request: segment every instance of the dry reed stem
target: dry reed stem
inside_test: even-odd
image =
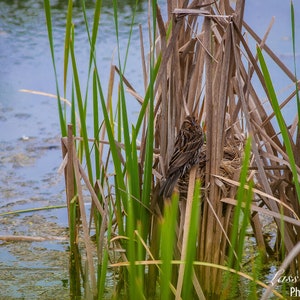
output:
[[[197,177],[201,178],[203,208],[199,223],[200,227],[197,246],[197,260],[224,266],[226,258],[226,253],[230,240],[231,219],[234,208],[245,139],[248,135],[252,135],[252,154],[249,177],[253,180],[256,186],[253,190],[258,200],[251,206],[252,212],[260,212],[252,215],[251,223],[259,248],[267,255],[263,229],[259,215],[264,214],[274,217],[287,251],[291,251],[299,240],[300,230],[299,221],[300,209],[298,200],[293,190],[289,161],[285,149],[272,123],[275,114],[268,113],[264,102],[259,98],[251,81],[255,73],[266,92],[266,86],[255,55],[249,47],[242,30],[246,29],[290,79],[295,82],[295,77],[292,73],[267,46],[267,39],[272,23],[261,40],[243,20],[245,0],[238,0],[234,11],[227,0],[200,9],[198,1],[176,1],[168,0],[168,19],[165,25],[159,8],[157,12],[158,37],[154,42],[149,28],[150,50],[161,56],[161,63],[155,84],[156,105],[155,110],[155,154],[153,176],[152,211],[159,211],[159,182],[164,175],[173,150],[174,141],[185,114],[194,114],[201,122],[206,134],[206,143],[202,150],[202,159],[197,170]],[[63,142],[63,151],[68,160],[66,168],[66,179],[68,204],[75,197],[70,176],[74,167],[78,186],[83,179],[92,197],[93,209],[97,209],[102,216],[101,233],[103,239],[106,226],[108,199],[100,183],[90,183],[81,165],[67,150],[75,142],[70,138]],[[182,209],[180,213],[177,236],[179,248],[175,256],[185,259],[186,236],[190,211],[191,191],[187,192],[194,179],[193,173],[179,182]],[[204,297],[202,293],[220,295],[222,270],[218,268],[210,268],[201,265],[195,269],[193,280],[194,288],[199,298]],[[159,212],[153,216],[151,232],[149,236],[150,249],[144,244],[149,256],[153,260],[159,256],[159,248],[158,221],[161,216]],[[81,192],[79,187],[79,201],[87,252],[93,252],[89,247],[88,229]],[[144,164],[147,129],[147,117],[145,117],[142,133],[139,162],[142,171]],[[145,89],[148,81],[146,58],[143,47],[143,38],[140,26],[141,55]],[[180,264],[177,282],[177,289],[170,287],[178,299],[181,295],[184,270],[184,266]],[[112,65],[106,108],[110,109],[114,77],[115,72],[120,72]],[[155,291],[158,266],[149,262],[149,277],[155,282],[149,289]],[[142,104],[143,98],[135,90],[128,80],[122,75],[123,81],[132,95]],[[293,99],[296,92],[292,92],[281,104],[282,108]],[[289,131],[292,137],[298,125],[298,121],[296,117]],[[103,143],[99,141],[97,147],[101,161],[103,158]],[[300,272],[300,267],[294,259],[292,266],[292,272]],[[100,205],[97,195],[99,191],[104,202],[104,208]],[[125,164],[121,151],[122,144],[118,143],[120,160]],[[100,140],[104,141],[106,130],[103,124]],[[167,27],[172,24],[171,36],[167,36]],[[198,14],[205,15],[201,26]],[[119,236],[111,241],[119,246]],[[295,154],[300,146],[293,142]],[[121,252],[121,259],[127,261],[126,255]],[[90,272],[92,260],[89,255],[88,260]],[[300,166],[296,169],[300,177]],[[282,229],[281,221],[286,222]]]
[[[89,233],[89,228],[87,220],[87,216],[85,210],[82,188],[81,183],[81,179],[83,179],[87,186],[91,194],[94,205],[96,206],[102,216],[103,223],[106,227],[106,214],[103,209],[99,202],[98,198],[85,173],[84,170],[75,154],[76,152],[75,148],[74,139],[72,135],[72,127],[70,124],[68,127],[68,137],[67,142],[63,137],[62,143],[67,150],[66,157],[67,155],[66,176],[66,188],[68,203],[70,205],[70,201],[74,201],[74,199],[77,199],[79,205],[79,209],[77,217],[78,219],[80,214],[80,223],[82,224],[83,234],[83,240],[85,247],[86,252],[87,262],[86,268],[88,268],[86,272],[90,279],[90,281],[86,281],[86,283],[91,290],[92,294],[96,295],[97,291],[97,286],[96,275],[94,267],[93,256],[93,249],[90,238]],[[75,240],[78,244],[79,222],[76,227],[77,228]],[[76,189],[77,193],[78,194],[74,195],[75,191],[74,187],[74,178],[76,183]],[[103,191],[101,188],[102,197],[104,197]],[[89,288],[85,291],[89,293]]]
[[[160,166],[162,175],[171,154],[176,131],[186,111],[200,116],[206,131],[206,177],[204,186],[210,188],[205,190],[206,199],[200,225],[198,260],[224,264],[227,240],[225,234],[229,229],[232,204],[227,206],[224,212],[220,203],[226,193],[234,200],[236,188],[218,180],[214,176],[225,170],[225,177],[238,180],[238,170],[240,166],[244,140],[248,134],[252,135],[252,162],[250,166],[254,182],[270,196],[280,193],[282,200],[280,205],[264,196],[260,199],[270,211],[272,215],[278,217],[281,204],[291,202],[297,217],[300,211],[292,196],[283,190],[293,185],[289,178],[289,170],[283,167],[283,164],[289,166],[285,150],[271,122],[274,115],[266,112],[265,105],[257,95],[251,81],[253,74],[256,74],[265,90],[264,80],[256,59],[249,47],[241,30],[243,26],[260,44],[287,75],[295,82],[293,75],[267,46],[266,41],[272,26],[272,20],[262,40],[243,22],[243,13],[245,1],[237,1],[235,12],[230,6],[228,0],[214,6],[215,10],[210,7],[202,11],[194,10],[195,0],[188,6],[189,10],[186,9],[188,1],[180,3],[174,12],[175,2],[169,1],[168,6],[173,12],[169,19],[174,25],[167,45],[161,43],[162,61],[157,80],[158,101],[156,135],[160,137],[156,146],[161,146]],[[282,232],[286,249],[290,251],[295,243],[292,226],[299,225],[295,215],[285,217],[289,220]],[[205,270],[206,274],[202,287],[207,291],[216,288],[215,292],[219,294],[218,283],[220,272],[213,270]],[[259,248],[266,254],[266,248],[263,235],[263,229],[258,215],[254,214],[251,221]],[[224,145],[232,143],[236,137],[240,142],[236,144],[238,155],[237,163],[233,167],[234,159],[226,164],[223,160],[225,156]],[[197,30],[196,20],[200,12],[205,15],[200,34]],[[281,108],[292,100],[295,91],[281,103]],[[289,132],[296,130],[297,118]],[[242,54],[249,63],[248,68],[242,60]],[[160,19],[159,24],[160,32],[164,33]],[[254,211],[261,208],[253,205]],[[219,18],[218,12],[226,17]],[[220,240],[220,245],[215,243],[214,240]],[[277,221],[278,231],[282,229]],[[282,171],[285,175],[283,180]]]
[[[182,240],[181,249],[179,249],[181,253],[180,261],[186,261],[187,257],[187,253],[188,237],[190,226],[190,220],[192,209],[192,205],[194,188],[197,169],[197,165],[190,170],[188,189],[186,204],[185,210],[185,214],[183,230],[183,236]],[[179,267],[178,277],[177,282],[176,293],[175,298],[176,300],[181,299],[181,294],[183,282],[184,272],[185,268],[185,264],[181,264]]]
[[[77,194],[80,212],[82,228],[83,230],[83,240],[85,245],[86,253],[87,258],[88,270],[86,274],[88,274],[90,278],[91,290],[95,297],[97,289],[96,286],[96,278],[93,260],[93,254],[91,242],[89,234],[89,228],[86,215],[83,197],[82,187],[80,183],[81,179],[81,174],[79,166],[80,164],[77,157],[73,157],[73,164],[76,182],[77,182]],[[73,144],[74,150],[74,154],[75,152],[75,148]],[[88,286],[89,285],[89,281],[87,281]]]
[[[37,236],[33,236],[15,235],[8,235],[2,236],[1,234],[0,239],[0,240],[4,241],[8,241],[8,242],[12,241],[16,241],[36,242],[40,242],[44,241],[53,240],[63,241],[67,240],[67,237],[49,236],[45,236],[41,237]]]

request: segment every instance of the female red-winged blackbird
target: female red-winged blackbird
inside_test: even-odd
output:
[[[174,147],[174,151],[170,161],[165,180],[160,190],[160,194],[167,198],[171,197],[174,187],[177,182],[178,178],[184,176],[190,170],[192,166],[199,163],[200,157],[200,151],[202,146],[204,142],[204,136],[201,127],[197,122],[195,118],[189,115],[184,121],[177,136]]]

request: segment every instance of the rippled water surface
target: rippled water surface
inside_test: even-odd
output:
[[[56,100],[48,97],[19,92],[23,89],[38,91],[55,94],[55,84],[44,14],[43,1],[0,0],[0,150],[0,214],[20,210],[50,206],[60,206],[65,204],[64,183],[63,176],[57,172],[61,162],[60,131],[57,113]],[[31,299],[61,299],[68,298],[68,267],[67,214],[65,208],[9,215],[0,215],[0,236],[15,235],[22,236],[47,237],[45,242],[0,242],[0,297],[11,297]],[[111,1],[103,1],[103,10],[99,35],[100,39],[97,50],[98,60],[101,71],[103,87],[107,85],[110,66],[116,47]],[[59,82],[62,82],[64,29],[67,6],[67,1],[51,1],[54,42]],[[89,49],[79,1],[74,1],[74,10],[73,15],[75,27],[77,64],[82,82],[86,82]],[[131,1],[122,1],[120,5],[121,43],[125,47],[132,11]],[[128,62],[127,72],[130,79],[141,88],[141,78],[136,60],[140,53],[136,53]],[[136,22],[144,22],[146,4],[141,3]],[[86,1],[87,17],[92,20],[94,1]],[[139,45],[137,26],[131,43],[135,48]],[[139,107],[132,105],[133,112]]]
[[[32,90],[56,94],[55,85],[44,15],[43,0],[0,0],[0,214],[23,209],[65,204],[64,185],[63,177],[57,171],[61,163],[60,132],[57,114],[56,100],[48,97],[19,92],[23,89]],[[48,241],[31,243],[25,242],[0,242],[0,283],[2,295],[6,297],[23,297],[27,299],[46,299],[55,293],[62,299],[68,297],[67,239],[58,240],[50,239]],[[269,38],[269,45],[289,67],[293,67],[289,13],[289,1],[256,1],[247,1],[245,17],[246,21],[261,35],[265,32],[272,15],[276,15],[276,21]],[[0,235],[22,235],[54,237],[66,237],[67,217],[64,207],[51,210],[9,215],[0,215]],[[114,55],[116,63],[116,44],[111,1],[105,0],[103,5],[97,49],[97,56],[102,84],[106,88],[111,60]],[[59,83],[62,82],[64,31],[67,1],[51,1],[54,41]],[[88,64],[89,49],[79,1],[74,1],[74,19],[76,38],[76,57],[81,80],[85,86]],[[126,70],[126,76],[139,93],[143,94],[142,70],[140,62],[139,39],[138,27],[135,25]],[[132,5],[135,1],[119,1],[120,17],[120,40],[122,47],[122,56],[125,52],[129,25],[131,21]],[[140,23],[146,28],[147,16],[147,1],[142,1],[138,8],[136,25]],[[280,77],[279,72],[274,71],[272,75],[280,90],[286,86],[284,78]],[[87,17],[92,20],[94,1],[86,0]],[[139,105],[132,101],[130,107],[133,117],[138,110]],[[295,5],[296,17],[300,16],[299,5]],[[162,11],[166,14],[165,4],[162,0]],[[299,19],[296,29],[300,35]],[[300,50],[298,37],[296,51]],[[296,59],[299,65],[299,54]]]

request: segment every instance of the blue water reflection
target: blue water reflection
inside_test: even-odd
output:
[[[19,191],[19,197],[30,197],[34,194],[40,194],[38,187],[41,179],[48,175],[50,180],[59,176],[56,171],[61,161],[61,153],[59,147],[53,149],[53,145],[60,145],[59,137],[60,133],[56,104],[56,100],[43,96],[21,93],[19,89],[26,89],[56,94],[53,68],[51,59],[43,5],[43,0],[37,1],[2,1],[0,3],[0,128],[0,175],[0,207],[8,201],[15,199],[17,192],[11,193],[7,192],[6,182],[11,181],[10,190],[14,188]],[[97,46],[97,59],[104,92],[108,82],[108,75],[113,56],[116,64],[116,42],[111,1],[103,1],[103,11],[100,22],[99,39]],[[79,75],[83,84],[82,88],[84,92],[88,68],[89,54],[88,39],[82,14],[81,1],[74,1],[73,20],[75,27],[75,49]],[[64,32],[67,7],[67,1],[51,1],[54,44],[59,81],[62,85],[63,77]],[[127,77],[139,91],[143,93],[141,67],[138,67],[140,52],[137,50],[139,46],[139,38],[138,27],[135,26],[126,72]],[[124,55],[135,1],[121,1],[119,5],[120,36],[121,55]],[[145,23],[147,3],[139,2],[135,24]],[[51,195],[59,193],[63,190],[63,180],[55,180],[60,184],[47,186],[49,201],[53,201]],[[33,189],[25,188],[25,183],[21,189],[14,183],[13,178],[23,178],[24,182],[34,178],[35,183]],[[85,1],[87,17],[92,24],[93,17],[94,1]],[[139,106],[134,99],[131,106],[131,113],[138,111]],[[66,96],[70,98],[70,87]],[[71,77],[67,86],[71,87]],[[52,150],[46,150],[48,145]]]

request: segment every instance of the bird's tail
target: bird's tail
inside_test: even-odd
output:
[[[164,197],[165,198],[170,198],[173,192],[175,186],[180,175],[180,172],[174,172],[174,173],[167,177],[165,181],[163,183],[160,189],[160,195]]]

